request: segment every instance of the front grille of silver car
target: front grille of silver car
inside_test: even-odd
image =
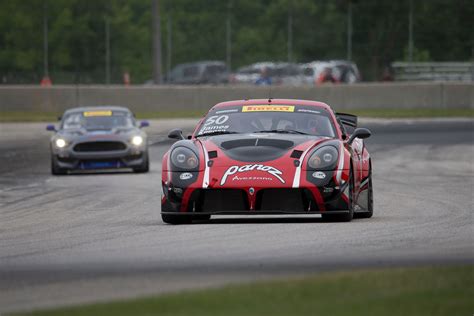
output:
[[[126,149],[126,145],[124,143],[115,141],[97,141],[95,142],[88,142],[80,143],[74,146],[74,151],[79,152],[94,152],[115,151],[122,150]]]

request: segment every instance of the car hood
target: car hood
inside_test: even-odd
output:
[[[238,187],[244,185],[258,185],[275,187],[284,186],[292,183],[305,158],[306,153],[316,146],[331,139],[331,138],[289,134],[276,134],[272,133],[266,134],[256,134],[223,135],[198,138],[204,153],[205,178],[202,180],[205,187],[207,182],[210,187]]]

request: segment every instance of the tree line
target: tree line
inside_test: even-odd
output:
[[[201,60],[231,60],[231,70],[257,61],[282,61],[305,62],[330,59],[347,59],[348,55],[357,63],[365,80],[379,80],[385,66],[396,60],[431,61],[463,61],[474,60],[474,36],[472,30],[472,18],[474,14],[474,1],[470,0],[214,0],[160,0],[160,9],[162,40],[162,68],[165,74],[176,64]],[[46,65],[53,83],[106,83],[106,63],[110,63],[110,79],[112,83],[122,82],[124,73],[129,73],[132,83],[143,83],[152,77],[152,19],[151,0],[0,0],[0,77],[2,83],[38,83],[44,74]],[[410,7],[412,14],[412,31],[413,47],[409,57],[409,19]],[[351,12],[352,28],[351,45],[348,40],[349,6]]]

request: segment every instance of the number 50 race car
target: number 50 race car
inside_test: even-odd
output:
[[[328,105],[314,101],[279,99],[260,100],[246,100],[225,102],[215,105],[199,123],[192,135],[185,139],[179,129],[170,131],[169,138],[179,139],[163,157],[162,170],[162,182],[163,192],[161,214],[164,222],[172,224],[190,223],[193,219],[208,220],[214,214],[321,214],[324,219],[338,221],[350,221],[354,217],[367,218],[373,215],[372,171],[371,158],[362,140],[372,135],[368,129],[357,127],[357,116],[334,113]]]

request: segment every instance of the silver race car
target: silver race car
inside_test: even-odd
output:
[[[148,121],[142,121],[139,125],[135,120],[133,113],[125,107],[111,106],[101,106],[99,107],[80,107],[67,110],[62,117],[58,129],[53,125],[48,125],[46,130],[56,132],[51,138],[51,171],[53,175],[66,174],[70,171],[79,170],[130,168],[137,172],[149,172],[149,162],[147,140],[147,135],[141,128],[149,126]]]

